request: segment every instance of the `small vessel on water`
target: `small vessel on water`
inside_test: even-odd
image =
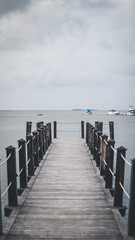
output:
[[[119,115],[120,114],[119,111],[115,110],[111,110],[106,114],[111,115]]]
[[[128,112],[124,115],[131,116],[135,116],[135,108],[133,106],[129,106]]]
[[[92,110],[88,109],[87,110],[86,112],[90,115],[92,114]]]

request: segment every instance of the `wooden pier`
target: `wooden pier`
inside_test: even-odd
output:
[[[81,139],[54,139],[49,149],[44,156],[31,179],[28,183],[28,187],[23,192],[18,201],[18,206],[13,209],[3,229],[3,235],[0,239],[16,240],[53,239],[64,239],[73,240],[85,239],[106,240],[104,239],[116,240],[129,239],[126,233],[126,229],[121,216],[117,209],[112,208],[112,200],[110,192],[104,188],[104,181],[99,172],[86,145],[85,140],[80,138]]]

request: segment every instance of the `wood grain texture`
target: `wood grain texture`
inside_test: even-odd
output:
[[[84,139],[56,139],[53,143],[50,153],[45,161],[37,178],[28,195],[25,200],[7,237],[7,240],[13,240],[56,239],[54,240],[63,239],[70,240],[74,239],[78,240],[83,239],[101,239],[121,240],[123,239],[113,215],[112,211],[108,204],[100,183],[93,166],[92,162],[86,149]]]

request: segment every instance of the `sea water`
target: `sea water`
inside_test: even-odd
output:
[[[121,115],[107,115],[107,111],[103,111],[99,110],[92,111],[91,115],[84,110],[75,111],[69,110],[47,110],[33,111],[0,111],[0,160],[1,162],[6,159],[6,152],[5,148],[10,145],[18,148],[18,139],[22,138],[26,139],[26,122],[31,120],[32,124],[32,131],[36,130],[36,123],[40,121],[44,121],[44,123],[51,122],[52,124],[52,136],[53,134],[53,122],[57,120],[57,138],[81,138],[81,121],[84,121],[84,123],[89,122],[94,125],[96,120],[97,121],[103,122],[103,133],[109,135],[109,121],[114,121],[114,128],[115,148],[123,146],[127,149],[126,154],[126,159],[130,162],[135,156],[135,116],[126,116],[124,111],[120,111]],[[0,168],[1,178],[1,193],[3,193],[7,186],[7,173],[6,164]],[[130,168],[126,163],[125,168],[125,180],[124,185],[127,192],[129,193],[130,183]],[[7,192],[2,199],[2,210],[7,201]],[[128,205],[128,198],[124,195],[123,205]],[[114,155],[114,168],[115,170],[116,155]],[[17,157],[17,170],[19,173],[18,164],[18,154]],[[127,213],[125,218],[127,221]],[[19,181],[17,181],[18,185],[19,188]]]

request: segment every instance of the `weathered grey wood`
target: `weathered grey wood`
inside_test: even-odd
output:
[[[92,162],[86,148],[84,139],[55,139],[49,155],[44,162],[40,172],[37,173],[37,176],[34,184],[32,184],[28,194],[22,206],[21,207],[12,227],[9,232],[6,240],[10,240],[49,239],[70,239],[78,240],[81,239],[101,239],[121,240],[123,239],[113,215],[112,210],[107,201],[99,180],[97,176]]]

